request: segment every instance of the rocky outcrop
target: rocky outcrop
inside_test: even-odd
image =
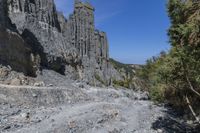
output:
[[[74,11],[70,16],[68,20],[60,13],[56,11],[54,0],[1,0],[0,5],[0,28],[4,30],[0,34],[0,64],[10,65],[15,70],[24,72],[28,75],[37,76],[37,72],[44,68],[53,70],[69,77],[70,79],[81,80],[93,85],[99,83],[109,84],[110,80],[110,70],[108,48],[108,43],[106,34],[95,29],[94,18],[94,7],[87,2],[82,2],[78,0],[75,0]]]
[[[54,2],[53,0],[8,0],[8,6],[9,12],[8,10],[9,19],[10,17],[12,23],[15,24],[18,31],[26,42],[27,42],[32,51],[35,56],[33,57],[39,57],[40,62],[39,63],[41,66],[50,69],[52,69],[62,74],[64,74],[65,64],[66,60],[64,58],[70,49],[66,47],[70,47],[70,46],[66,44],[66,40],[62,35],[60,32],[61,31],[60,24],[58,20],[58,17]]]
[[[36,71],[34,67],[35,67],[34,60],[31,59],[31,57],[30,50],[25,46],[27,45],[21,37],[15,32],[13,32],[9,30],[5,31],[6,30],[2,30],[1,32],[0,30],[0,45],[1,43],[0,50],[0,63],[4,65],[10,65],[14,70],[24,72],[25,74],[34,76]]]
[[[23,72],[27,75],[35,76],[35,65],[34,61],[31,57],[31,49],[28,48],[27,44],[24,40],[18,33],[16,29],[15,25],[12,24],[8,16],[7,0],[1,0],[0,3],[0,64],[4,65],[5,66],[9,65],[10,66],[15,70],[18,71]]]
[[[88,3],[84,3],[78,0],[76,2],[75,0],[74,12],[70,16],[66,26],[66,30],[64,32],[65,36],[68,37],[68,43],[73,45],[77,50],[79,56],[82,63],[82,67],[84,68],[81,75],[83,75],[80,77],[88,81],[86,82],[91,82],[92,80],[93,84],[95,84],[95,80],[94,82],[95,77],[100,77],[95,79],[105,82],[103,83],[107,85],[110,78],[109,67],[108,42],[106,37],[106,33],[95,30],[94,17],[94,7]]]

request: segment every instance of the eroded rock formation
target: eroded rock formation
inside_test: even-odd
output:
[[[15,70],[24,72],[28,75],[37,76],[37,72],[43,69],[51,69],[64,75],[65,75],[71,79],[82,80],[93,85],[98,84],[109,84],[111,79],[110,70],[107,38],[105,33],[95,29],[94,18],[94,7],[88,3],[75,0],[74,11],[70,16],[68,20],[60,13],[56,11],[56,7],[53,0],[0,0],[0,27],[1,31],[0,36],[0,64],[10,65]]]
[[[75,3],[74,12],[70,16],[66,26],[67,28],[64,33],[68,37],[69,44],[72,44],[77,50],[77,51],[82,63],[82,67],[84,68],[83,75],[86,75],[81,78],[88,80],[92,80],[97,79],[101,82],[101,81],[105,81],[104,84],[109,84],[110,73],[109,72],[109,62],[108,47],[108,43],[107,39],[106,34],[95,29],[94,18],[94,7],[88,3],[84,3],[77,0]]]

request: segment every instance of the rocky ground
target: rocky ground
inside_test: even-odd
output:
[[[172,111],[162,106],[153,105],[153,102],[149,101],[146,93],[139,92],[135,92],[131,90],[124,89],[104,88],[90,87],[83,83],[77,83],[71,82],[61,75],[57,75],[52,71],[45,70],[42,75],[35,80],[43,82],[42,86],[37,86],[25,85],[21,86],[0,84],[0,132],[5,133],[83,133],[158,133],[189,132],[187,133],[199,132],[193,130],[190,126],[176,117],[177,115]]]

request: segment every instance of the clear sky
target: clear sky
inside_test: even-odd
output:
[[[110,48],[110,56],[115,59],[124,63],[135,64],[144,64],[147,59],[160,53],[160,51],[169,49],[167,30],[170,26],[169,19],[167,15],[166,6],[167,0],[89,0],[96,9],[95,14],[95,21],[96,27],[100,30],[107,32]],[[62,11],[66,17],[73,11],[73,0],[55,0],[58,11]]]

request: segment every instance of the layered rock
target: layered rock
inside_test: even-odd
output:
[[[4,62],[19,71],[25,72],[30,75],[37,75],[37,71],[44,68],[52,69],[72,79],[80,79],[94,85],[98,81],[105,84],[108,84],[110,80],[109,64],[108,43],[106,34],[95,29],[94,18],[94,8],[89,3],[76,0],[73,14],[71,14],[68,20],[60,13],[57,12],[55,7],[54,0],[1,0],[0,5],[0,9],[1,13],[0,18],[0,26],[6,29],[4,34],[2,31],[0,40],[1,52],[0,56],[1,64]],[[6,30],[11,28],[15,35],[11,35]],[[13,57],[12,60],[5,57]],[[9,40],[5,43],[5,39],[2,38]],[[11,37],[11,40],[7,39],[7,38]],[[17,39],[13,39],[17,37]]]

